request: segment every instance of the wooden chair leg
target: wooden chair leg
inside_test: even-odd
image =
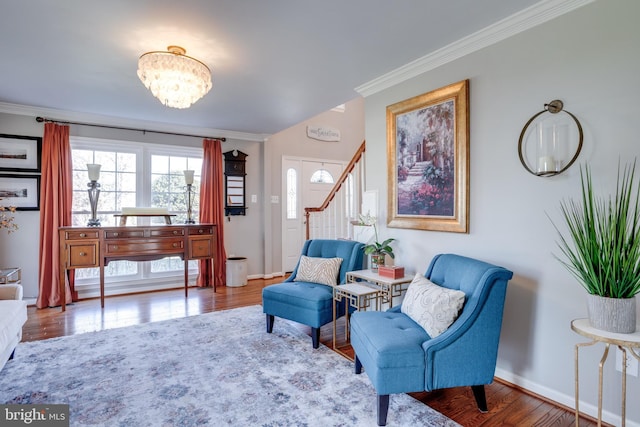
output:
[[[314,349],[318,349],[319,348],[320,338],[320,328],[313,328],[312,326],[312,337],[313,347]]]
[[[484,413],[488,412],[488,410],[484,385],[477,385],[471,387],[478,407],[480,411]]]
[[[356,354],[354,358],[355,370],[355,374],[361,374],[362,370],[362,366],[361,362],[357,356]]]
[[[377,394],[377,422],[378,426],[385,426],[386,424],[388,410],[389,404],[389,395],[381,395]]]
[[[269,314],[266,314],[266,329],[267,333],[272,333],[274,322],[274,316]]]

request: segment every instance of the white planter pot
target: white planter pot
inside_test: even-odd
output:
[[[620,333],[633,333],[636,329],[636,302],[635,297],[624,299],[611,298],[588,294],[587,297],[588,319],[592,327],[609,332]]]

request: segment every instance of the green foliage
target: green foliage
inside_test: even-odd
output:
[[[370,254],[377,255],[388,255],[392,258],[396,258],[395,257],[393,250],[389,244],[396,239],[391,238],[384,241],[384,242],[380,243],[376,241],[374,243],[366,245],[364,249],[365,254],[370,255]]]
[[[375,240],[373,243],[364,246],[364,253],[367,255],[389,255],[392,259],[396,258],[393,252],[393,248],[389,244],[396,239],[392,238],[388,239],[381,243],[379,243],[378,238],[377,225],[376,227],[377,218],[371,215],[368,211],[366,215],[359,215],[359,221],[360,225],[372,226],[374,228]]]
[[[560,237],[558,244],[564,258],[556,257],[577,279],[590,294],[613,298],[631,298],[640,292],[640,182],[634,182],[635,176],[636,161],[631,165],[626,166],[622,172],[618,169],[615,197],[604,198],[596,196],[593,191],[591,172],[588,167],[581,169],[581,180],[582,192],[580,201],[570,200],[562,201],[560,206],[563,217],[569,230],[566,236],[554,225]]]

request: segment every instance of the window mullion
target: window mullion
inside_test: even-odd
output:
[[[139,157],[138,165],[141,172],[137,177],[137,206],[151,206],[151,153],[148,148],[144,147],[140,156]],[[141,278],[149,279],[151,272],[151,262],[140,262],[140,270]],[[139,225],[150,225],[150,218],[141,217],[137,219]]]

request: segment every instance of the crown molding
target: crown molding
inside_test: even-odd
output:
[[[460,58],[501,41],[593,2],[597,0],[543,0],[538,3],[459,40],[396,69],[355,88],[363,97],[367,97]]]
[[[41,116],[55,120],[64,121],[83,122],[98,125],[124,127],[150,131],[180,133],[202,135],[211,135],[211,137],[222,137],[239,140],[263,142],[268,138],[269,134],[258,134],[232,131],[209,128],[162,123],[149,121],[135,120],[87,113],[83,113],[47,108],[30,106],[0,102],[0,113],[3,113],[35,117]]]

